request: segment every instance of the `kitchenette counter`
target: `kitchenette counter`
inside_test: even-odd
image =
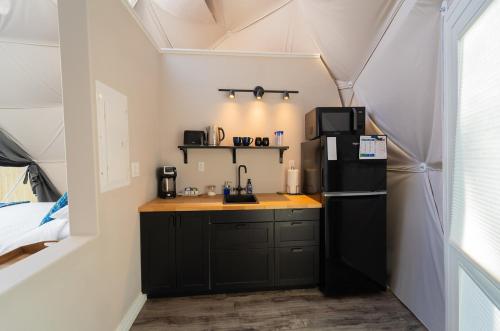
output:
[[[285,209],[298,209],[319,208],[323,207],[318,197],[303,195],[273,194],[268,193],[264,194],[256,194],[258,202],[253,204],[237,203],[233,203],[227,204],[223,203],[223,195],[210,196],[202,195],[195,197],[182,196],[171,199],[155,199],[139,207],[139,212],[143,213],[158,212],[195,211],[239,210]]]

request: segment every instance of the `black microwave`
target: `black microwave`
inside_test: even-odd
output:
[[[365,135],[365,107],[317,107],[310,111],[305,116],[305,133],[306,139],[310,140],[315,139],[321,136],[348,135]]]

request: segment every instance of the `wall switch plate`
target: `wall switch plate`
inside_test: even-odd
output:
[[[205,163],[203,161],[199,161],[198,164],[198,171],[200,172],[204,172],[205,170]]]
[[[136,177],[140,176],[140,166],[139,162],[132,162],[131,165],[131,175],[133,178]]]

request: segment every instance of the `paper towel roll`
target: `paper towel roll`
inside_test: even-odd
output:
[[[287,175],[287,193],[292,194],[298,194],[299,192],[299,170],[297,169],[289,169]]]

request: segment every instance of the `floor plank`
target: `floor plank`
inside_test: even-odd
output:
[[[371,295],[337,298],[326,298],[316,289],[298,289],[296,290],[256,292],[248,293],[210,295],[174,298],[149,299],[138,316],[131,329],[133,331],[181,330],[185,331],[212,330],[234,331],[269,330],[426,330],[423,326],[406,307],[399,302],[390,291]]]

